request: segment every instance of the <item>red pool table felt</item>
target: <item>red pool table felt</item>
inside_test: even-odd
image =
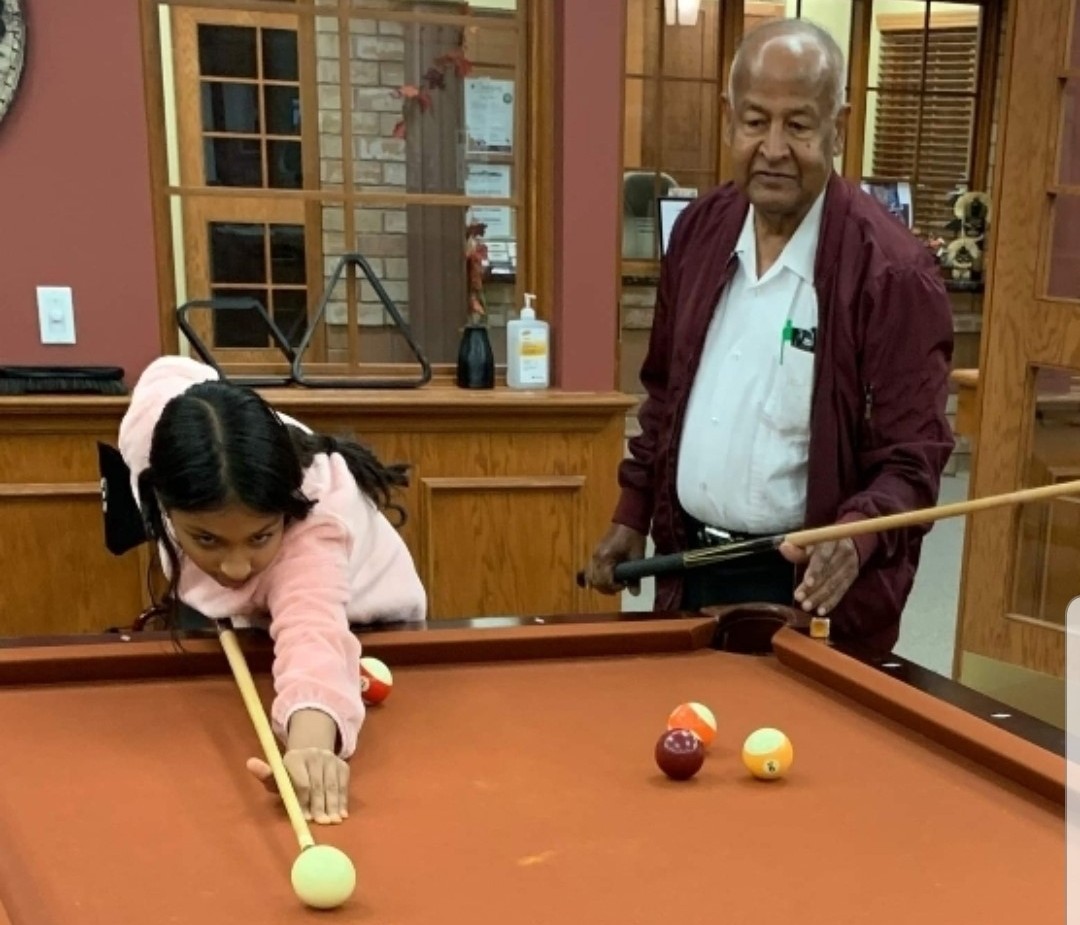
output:
[[[4,925],[270,925],[332,921],[402,925],[679,925],[757,922],[808,925],[852,923],[1045,923],[1065,921],[1065,810],[1053,791],[1064,761],[983,722],[946,709],[938,726],[976,742],[966,755],[862,702],[852,689],[875,685],[914,718],[941,706],[860,674],[863,666],[787,628],[778,632],[773,656],[738,655],[709,649],[704,618],[617,626],[448,633],[374,636],[365,647],[393,668],[396,686],[386,704],[370,710],[352,766],[350,817],[342,826],[312,828],[316,840],[342,847],[358,869],[358,891],[339,911],[320,913],[301,907],[288,882],[297,842],[279,803],[251,779],[243,765],[259,748],[216,640],[196,640],[181,654],[166,639],[0,650],[0,723],[6,746],[0,785],[0,922]],[[720,728],[702,771],[689,783],[670,782],[655,767],[652,750],[671,708],[688,699],[708,704]],[[752,780],[739,759],[746,734],[764,725],[780,728],[792,739],[796,759],[787,779],[768,783]],[[251,661],[269,703],[266,653],[256,646]],[[994,769],[998,758],[1033,771],[1035,783]],[[529,638],[544,643],[535,657],[500,641]],[[491,651],[475,654],[476,633],[487,633]]]

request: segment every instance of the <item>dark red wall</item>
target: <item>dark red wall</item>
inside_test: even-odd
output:
[[[560,15],[561,56],[558,130],[562,156],[557,165],[559,207],[557,218],[557,262],[554,350],[559,385],[566,389],[612,390],[617,380],[616,355],[619,298],[617,236],[621,206],[623,65],[625,0],[561,0]]]
[[[159,329],[138,6],[133,0],[95,0],[91,2],[29,2],[28,57],[21,87],[12,110],[0,126],[0,362],[16,364],[91,364],[124,366],[132,376],[159,352]],[[36,285],[67,285],[73,287],[77,344],[41,346],[35,292]]]
[[[0,362],[14,364],[88,364],[124,366],[131,379],[160,351],[159,325],[139,15],[135,0],[96,0],[92,3],[40,0],[30,3],[28,67],[15,106],[0,128]],[[606,390],[615,387],[617,327],[616,241],[621,168],[620,121],[624,0],[560,0],[559,113],[556,130],[562,149],[557,167],[557,304],[542,309],[553,320],[555,383],[569,389]],[[39,342],[35,286],[70,285],[74,291],[77,345],[44,347]]]

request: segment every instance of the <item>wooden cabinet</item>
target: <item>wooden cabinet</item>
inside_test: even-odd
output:
[[[412,482],[403,497],[410,518],[401,530],[428,591],[432,619],[487,615],[596,611],[618,607],[611,600],[577,588],[574,576],[608,523],[617,498],[616,470],[624,451],[625,416],[633,401],[622,394],[564,393],[467,392],[436,387],[414,391],[375,392],[267,389],[262,393],[276,407],[321,432],[355,435],[387,460],[412,464]],[[96,449],[97,440],[114,444],[127,400],[121,397],[0,398],[0,635],[88,632],[130,623],[145,605],[149,556],[145,548],[116,559],[104,547]]]

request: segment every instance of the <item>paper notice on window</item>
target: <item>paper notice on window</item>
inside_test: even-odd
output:
[[[510,166],[503,164],[485,164],[471,163],[467,168],[465,187],[466,195],[479,198],[509,198],[511,193],[511,183]],[[511,208],[502,206],[490,206],[472,205],[469,211],[469,222],[486,224],[485,239],[510,238],[513,234]]]
[[[514,106],[514,81],[485,77],[465,79],[465,111],[467,154],[513,154]]]

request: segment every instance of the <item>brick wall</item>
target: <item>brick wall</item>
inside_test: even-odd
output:
[[[404,83],[405,44],[402,24],[359,19],[350,20],[347,85],[351,94],[351,126],[343,127],[339,22],[335,18],[321,17],[316,20],[316,35],[321,183],[324,190],[343,189],[344,170],[351,170],[354,184],[360,187],[402,192],[406,190],[405,140],[392,137],[400,116],[402,103],[391,94]],[[405,208],[354,208],[355,237],[351,242],[345,239],[345,207],[337,202],[323,205],[324,286],[328,283],[341,254],[354,249],[367,258],[379,280],[407,320],[408,313],[407,221]],[[345,285],[342,281],[328,306],[327,317],[331,362],[347,360]],[[384,312],[369,284],[360,284],[359,323],[363,327],[377,327],[385,324]]]

